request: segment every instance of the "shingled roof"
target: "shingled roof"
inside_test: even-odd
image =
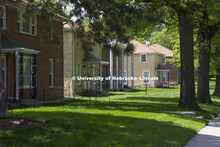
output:
[[[130,43],[134,45],[135,51],[134,49],[134,53],[157,53],[161,54],[161,53],[147,46],[146,45],[139,42],[135,40],[131,40]]]
[[[97,57],[90,53],[86,53],[84,59],[84,63],[88,63],[99,64],[109,64],[109,62],[103,60]]]
[[[40,51],[37,50],[29,47],[25,45],[19,41],[15,39],[7,33],[5,32],[1,32],[2,34],[2,41],[1,39],[2,45],[2,52],[11,52],[18,51],[28,53],[34,54],[38,54]]]
[[[158,44],[154,44],[150,46],[149,47],[154,50],[163,54],[165,54],[166,57],[171,57],[173,54],[172,50],[169,49]]]

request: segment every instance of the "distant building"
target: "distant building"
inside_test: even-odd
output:
[[[28,4],[26,1],[22,0],[18,2],[14,1],[7,1],[6,5],[2,19],[1,29],[2,35],[2,39],[1,41],[2,45],[3,65],[4,85],[6,88],[8,98],[15,99],[23,103],[28,102],[44,101],[59,100],[63,98],[63,23],[64,19],[60,17],[56,16],[52,19],[53,23],[52,26],[49,21],[45,19],[39,11],[34,11],[34,13],[29,14],[26,11]],[[34,9],[38,10],[41,9],[37,7]]]
[[[163,75],[168,77],[167,81],[168,83],[168,85],[176,85],[180,84],[180,69],[178,67],[174,67],[174,65],[166,60],[172,58],[173,53],[172,50],[169,49],[158,44],[153,44],[155,45],[151,45],[150,48],[154,49],[154,50],[163,54],[164,54],[163,59],[163,66],[167,69],[169,70],[168,75]]]

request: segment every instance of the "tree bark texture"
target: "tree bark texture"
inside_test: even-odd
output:
[[[217,96],[220,97],[220,68],[217,69],[216,81],[215,90],[213,94],[213,96]]]
[[[203,12],[203,21],[200,23],[198,33],[198,41],[199,47],[198,45],[199,52],[198,71],[198,79],[197,96],[198,102],[203,103],[209,104],[213,104],[213,103],[210,97],[209,84],[209,79],[210,61],[211,42],[211,36],[212,38],[211,31],[209,31],[209,27],[207,23],[209,20],[208,16],[207,9],[204,9]]]
[[[3,118],[7,117],[7,102],[6,93],[3,80],[3,76],[2,71],[3,71],[2,66],[2,41],[1,43],[2,38],[2,34],[1,31],[2,31],[0,28],[0,119]],[[2,17],[3,13],[3,7],[2,7],[4,3],[3,2],[5,1],[1,0],[0,3],[0,18]]]
[[[195,91],[194,74],[194,57],[193,38],[193,21],[191,17],[188,15],[190,14],[185,12],[185,13],[181,11],[181,12],[176,13],[178,14],[179,28],[180,33],[180,37],[181,65],[181,88],[180,95],[179,106],[183,107],[192,108],[190,109],[200,110],[200,108],[198,105],[195,95]]]

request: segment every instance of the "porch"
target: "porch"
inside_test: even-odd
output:
[[[167,69],[163,66],[158,64],[157,70],[157,74],[159,79],[157,82],[157,87],[169,87],[169,81],[168,83],[169,79],[169,70]]]
[[[36,50],[31,48],[30,48],[19,42],[7,34],[3,34],[2,37],[2,55],[3,71],[2,71],[4,79],[4,85],[6,89],[7,96],[9,99],[13,99],[17,101],[22,101],[22,99],[37,99],[37,54],[40,52]]]

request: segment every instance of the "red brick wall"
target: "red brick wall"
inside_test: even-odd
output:
[[[163,65],[163,66],[168,69],[170,70],[168,74],[169,74],[168,79],[169,85],[178,85],[180,81],[180,70],[173,66],[174,65],[168,62],[167,61],[165,65]]]
[[[43,44],[43,38],[48,37],[49,31],[48,33],[47,25],[43,19],[38,15],[37,18],[37,36],[33,36],[17,32],[17,8],[7,7],[7,23],[6,21],[7,26],[6,28],[8,33],[12,36],[17,40],[30,47],[40,51],[40,52],[37,56],[37,92],[38,100],[43,100],[43,91],[45,91],[45,100],[55,100],[63,98],[63,26],[62,22],[58,22],[54,23],[54,32],[56,37],[58,37],[59,43],[47,45]],[[8,91],[8,95],[14,96],[14,59],[14,54],[7,54],[7,65],[8,65],[7,69]],[[54,59],[54,88],[49,88],[49,58]],[[25,98],[30,98],[28,88],[25,91]]]

